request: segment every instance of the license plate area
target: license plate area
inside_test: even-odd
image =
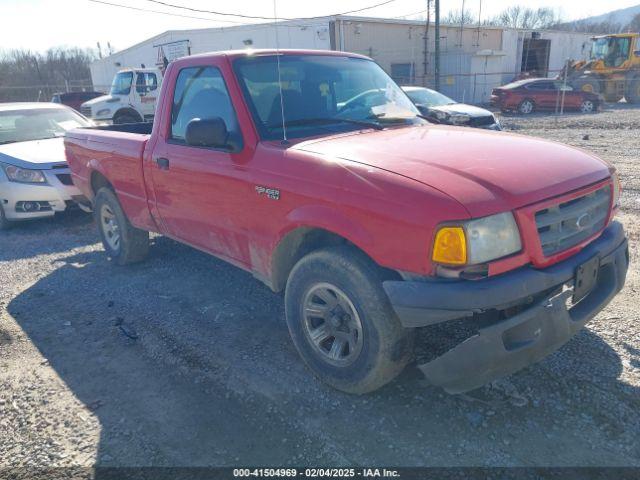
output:
[[[590,293],[594,286],[597,280],[600,264],[600,258],[597,255],[576,268],[574,279],[574,291],[572,301],[573,304],[577,303]]]

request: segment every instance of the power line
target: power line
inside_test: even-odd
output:
[[[191,11],[198,13],[206,13],[223,16],[230,16],[250,19],[273,20],[273,17],[257,16],[235,13],[207,10],[173,4],[159,0],[145,0],[145,1],[161,5],[167,7]],[[280,17],[279,20],[310,20],[332,16],[347,15],[373,9],[396,1],[398,0],[386,0],[376,4],[361,8],[344,12],[320,16],[293,18]]]
[[[101,0],[88,0],[89,2],[107,5],[110,6],[123,8],[148,13],[153,13],[160,14],[177,17],[202,20],[228,23],[240,25],[247,25],[249,24],[241,22],[230,20],[226,20],[209,18],[187,15],[161,11],[157,10],[140,8],[131,6],[113,3]]]
[[[402,19],[406,17],[407,17],[424,13],[429,11],[429,9],[426,9],[419,11],[403,15],[402,15],[391,17],[388,18],[397,19]]]

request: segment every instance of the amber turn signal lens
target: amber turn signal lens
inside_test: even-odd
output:
[[[466,239],[463,228],[459,227],[442,227],[436,234],[432,256],[433,261],[439,263],[453,265],[462,265],[466,263],[467,259]]]

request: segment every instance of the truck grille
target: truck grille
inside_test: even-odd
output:
[[[81,106],[80,111],[81,114],[87,117],[91,117],[91,107],[89,107]]]
[[[610,186],[606,186],[588,194],[539,211],[535,215],[536,223],[543,254],[547,256],[557,253],[572,247],[592,236],[604,228],[609,211],[610,197]]]

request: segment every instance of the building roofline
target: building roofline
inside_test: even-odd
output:
[[[281,21],[277,23],[279,27],[296,26],[304,26],[322,22],[342,21],[371,23],[398,24],[412,26],[425,26],[425,20],[417,20],[377,17],[356,16],[342,15],[334,15],[330,16],[306,18]],[[151,37],[100,59],[96,60],[93,64],[99,64],[115,56],[127,53],[145,44],[152,43],[156,40],[168,35],[187,35],[191,33],[210,31],[239,30],[254,29],[257,27],[269,28],[274,26],[276,22],[255,22],[257,23],[226,26],[219,26],[193,29],[173,30],[168,30]],[[565,33],[578,34],[589,36],[595,35],[593,33],[543,29],[530,29],[506,27],[489,25],[471,25],[463,25],[464,29],[498,30],[505,31],[532,32],[532,31],[543,32]],[[449,24],[443,23],[440,27],[453,28],[460,28],[459,24]],[[435,24],[432,21],[430,25]]]

